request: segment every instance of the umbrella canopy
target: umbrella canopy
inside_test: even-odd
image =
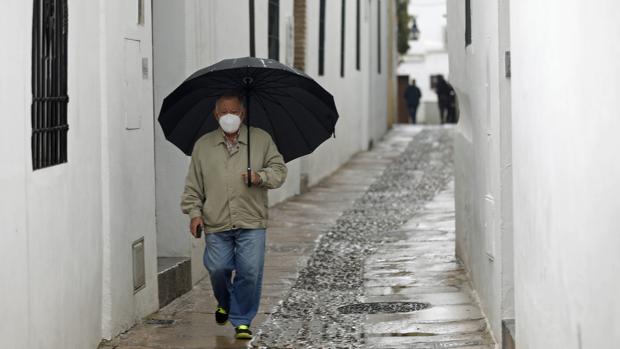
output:
[[[196,72],[186,80],[165,99],[158,119],[167,139],[178,147],[187,155],[191,155],[194,143],[203,135],[218,128],[218,124],[213,114],[216,101],[221,95],[234,93],[246,96],[246,124],[268,131],[286,162],[310,153],[333,134],[338,115],[332,95],[306,74],[274,60],[249,57],[224,60]]]

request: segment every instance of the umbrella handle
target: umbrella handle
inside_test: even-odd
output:
[[[247,129],[247,168],[248,188],[252,187],[251,165],[250,148],[250,96],[249,85],[251,82],[251,78],[247,77],[243,79],[247,86],[246,93],[246,107]]]

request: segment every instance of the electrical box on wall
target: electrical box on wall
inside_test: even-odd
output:
[[[133,242],[132,246],[133,274],[133,285],[134,293],[139,291],[145,287],[145,264],[144,241],[143,237]]]

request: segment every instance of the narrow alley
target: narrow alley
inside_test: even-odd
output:
[[[257,335],[248,347],[270,348],[494,348],[494,343],[468,282],[467,275],[454,254],[454,201],[452,128],[397,125],[370,151],[360,153],[335,173],[305,193],[271,208],[262,303],[254,325]],[[207,278],[203,278],[192,290],[126,332],[102,345],[99,349],[242,348],[249,344],[234,340],[232,327],[218,327],[212,318],[216,304]]]
[[[5,0],[0,19],[0,107],[4,116],[0,136],[0,260],[0,301],[2,349],[407,348],[513,349],[617,349],[620,338],[620,221],[619,107],[620,85],[620,1],[506,0],[90,0]]]

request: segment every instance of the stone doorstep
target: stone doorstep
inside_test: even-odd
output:
[[[174,300],[192,289],[191,263],[189,258],[179,257],[158,257],[157,262],[158,270],[159,308],[162,308]]]

